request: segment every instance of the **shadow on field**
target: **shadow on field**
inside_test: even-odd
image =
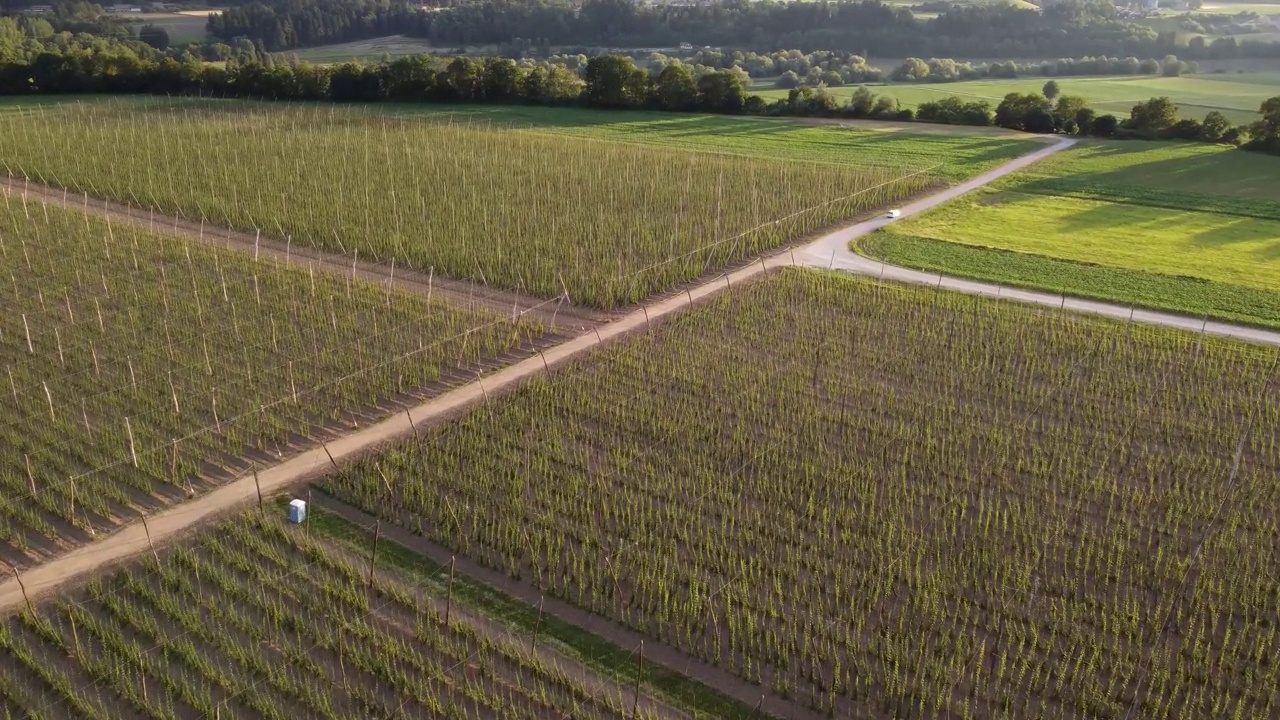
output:
[[[1018,185],[1016,191],[1035,194],[1071,196],[1184,211],[1209,212],[1245,218],[1280,220],[1280,202],[1274,189],[1280,186],[1280,164],[1269,156],[1232,150],[1170,156],[1169,149],[1180,149],[1166,144],[1114,142],[1071,151],[1085,153],[1073,161],[1069,173],[1061,176],[1032,178]],[[1090,166],[1098,166],[1098,171],[1090,171]]]

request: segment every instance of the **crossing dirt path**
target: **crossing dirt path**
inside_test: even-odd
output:
[[[1280,333],[1243,326],[1133,309],[1129,307],[1006,288],[997,285],[922,273],[869,260],[848,250],[849,241],[889,223],[888,218],[878,218],[841,228],[800,249],[785,249],[683,291],[633,309],[610,322],[598,324],[566,341],[386,419],[302,453],[259,472],[237,478],[192,501],[171,507],[148,518],[147,524],[137,523],[27,570],[21,577],[27,595],[34,597],[107,564],[146,550],[151,543],[162,543],[203,522],[266,495],[323,475],[336,464],[415,433],[415,426],[451,417],[494,394],[512,389],[522,381],[622,335],[644,330],[654,321],[706,299],[769,270],[791,266],[830,267],[890,279],[936,285],[963,292],[1041,304],[1264,343],[1280,345]],[[917,214],[984,185],[1074,144],[1069,138],[902,208],[902,217]],[[22,604],[24,591],[15,577],[0,584],[0,613]]]

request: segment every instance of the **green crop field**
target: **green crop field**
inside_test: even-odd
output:
[[[726,153],[693,153],[680,149],[493,128],[473,121],[434,121],[326,106],[256,105],[222,102],[49,105],[0,115],[0,150],[9,173],[73,190],[250,231],[257,230],[326,250],[349,252],[550,298],[564,295],[583,305],[611,307],[634,302],[725,265],[937,185],[937,168],[796,162]]]
[[[1272,717],[1280,668],[1272,662],[1280,605],[1276,592],[1274,481],[1280,469],[1280,405],[1275,404],[1279,351],[919,288],[885,285],[807,270],[787,270],[549,375],[505,398],[323,480],[326,490],[457,551],[835,717],[1130,717]]]
[[[938,210],[890,227],[859,243],[863,252],[891,263],[1187,313],[1280,328],[1280,205],[1273,190],[1280,184],[1280,167],[1269,157],[1204,145],[1123,142],[1082,144]]]
[[[91,579],[87,587],[5,618],[0,626],[0,710],[7,718],[270,718],[579,718],[588,719],[664,717],[647,701],[635,706],[633,687],[568,666],[492,620],[479,616],[446,592],[383,566],[370,578],[367,551],[356,560],[352,549],[313,538],[309,532],[254,512],[221,523],[161,554]]]
[[[451,368],[468,369],[468,380],[482,361],[542,335],[541,324],[448,304],[439,299],[327,274],[296,260],[289,266],[199,242],[151,234],[144,226],[111,224],[78,212],[42,205],[14,193],[0,208],[0,276],[6,279],[0,319],[0,527],[0,559],[23,565],[137,517],[137,513],[187,496],[247,467],[250,460],[269,462],[328,430],[363,423],[376,404],[410,391],[420,392],[450,377]]]
[[[1091,77],[1073,77],[1055,78],[1064,94],[1084,96],[1099,113],[1110,113],[1126,118],[1133,106],[1152,97],[1169,96],[1178,104],[1181,116],[1199,119],[1212,110],[1220,111],[1235,123],[1246,123],[1257,119],[1257,111],[1264,100],[1280,94],[1280,73],[1202,74],[1171,78],[1155,76]],[[955,96],[970,100],[986,100],[994,107],[1010,92],[1039,92],[1050,77],[1026,77],[1009,80],[984,80],[949,83],[896,84],[870,87],[877,95],[886,95],[896,98],[903,107],[914,109],[924,102]],[[840,101],[846,101],[855,88],[851,86],[830,89]],[[768,99],[786,97],[787,90],[768,90],[756,93]]]

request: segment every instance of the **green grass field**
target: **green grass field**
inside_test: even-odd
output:
[[[287,56],[294,56],[303,61],[321,64],[341,63],[351,61],[378,61],[387,57],[394,58],[411,55],[415,55],[444,50],[454,50],[455,46],[443,48],[425,40],[398,35],[301,49],[281,54]]]
[[[1257,109],[1265,99],[1280,94],[1280,72],[1204,74],[1171,78],[1155,76],[1093,77],[1057,78],[1063,94],[1083,95],[1098,112],[1127,116],[1133,105],[1156,96],[1169,96],[1177,102],[1184,117],[1201,118],[1211,110],[1218,110],[1238,124],[1257,119]],[[993,107],[1009,92],[1039,92],[1048,79],[1043,77],[1027,77],[1010,80],[986,80],[952,83],[895,84],[871,87],[876,94],[894,96],[904,108],[916,108],[922,103],[950,96],[989,101]],[[853,93],[854,87],[832,88],[832,94],[844,101]],[[786,97],[786,90],[766,90],[756,93],[768,99]]]
[[[891,226],[861,244],[862,251],[893,263],[1075,294],[1271,326],[1280,326],[1280,205],[1273,190],[1280,181],[1280,166],[1271,158],[1208,146],[1159,143],[1090,143],[1054,156],[1030,169],[919,218]]]
[[[131,14],[127,16],[131,23],[139,27],[146,24],[151,24],[163,29],[168,33],[171,45],[177,46],[200,42],[207,38],[206,25],[208,14],[216,11],[186,11],[184,12],[170,12]]]
[[[939,166],[939,174],[951,180],[965,179],[1036,148],[1037,141],[1009,135],[960,132],[931,133],[932,127],[874,123],[839,125],[784,119],[636,112],[612,112],[563,108],[466,106],[392,105],[389,112],[435,119],[444,118],[618,142],[650,144],[686,150],[827,163],[921,168]]]

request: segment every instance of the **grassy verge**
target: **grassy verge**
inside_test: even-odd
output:
[[[881,233],[857,241],[854,250],[874,259],[897,265],[1028,288],[1195,316],[1202,316],[1280,330],[1280,293],[1194,278],[1165,275],[1137,270],[1110,267],[994,248],[971,246],[919,237]]]
[[[537,628],[539,642],[554,641],[557,650],[622,683],[634,683],[639,675],[641,683],[672,704],[696,717],[735,718],[762,718],[766,716],[682,674],[650,663],[639,669],[635,651],[621,648],[593,634],[547,614],[540,616],[536,609],[489,586],[457,573],[453,586],[453,596],[472,609],[531,635]],[[415,582],[444,592],[448,589],[440,579],[448,574],[448,569],[410,549],[384,538],[378,545],[376,560],[379,567],[394,567]],[[307,512],[310,530],[360,553],[366,553],[372,542],[372,533],[330,512],[312,505]],[[279,505],[283,513],[286,501],[282,498]]]

